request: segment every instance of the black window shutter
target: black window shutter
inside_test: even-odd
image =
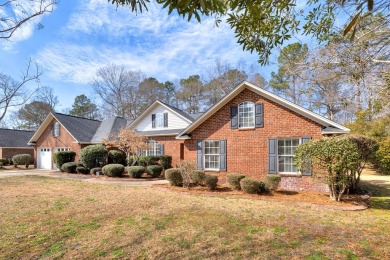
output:
[[[164,127],[168,127],[168,113],[164,113],[163,116],[164,114]]]
[[[255,104],[255,126],[256,128],[260,128],[264,126],[264,106],[261,102],[261,104]]]
[[[227,165],[226,146],[226,140],[220,140],[219,145],[220,143],[220,171],[227,171]]]
[[[271,138],[269,139],[268,150],[268,172],[273,174],[277,173],[277,139]]]
[[[156,126],[156,121],[155,123],[156,119],[156,115],[154,114],[152,114],[152,128],[155,128]]]
[[[203,156],[202,151],[203,153],[202,148],[202,140],[198,140],[196,141],[197,147],[197,169],[199,170],[203,170],[203,164],[202,160]]]
[[[231,125],[231,129],[237,129],[238,127],[238,107],[236,106],[232,106],[230,109]]]
[[[311,161],[310,159],[306,159],[308,160],[304,163],[306,164],[304,167],[305,170],[303,171],[301,171],[302,176],[311,176],[312,174],[312,168]],[[311,140],[311,137],[303,137],[302,136],[301,141],[302,144],[307,142]]]

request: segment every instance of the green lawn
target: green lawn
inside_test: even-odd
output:
[[[174,192],[154,187],[133,187],[93,184],[70,180],[55,179],[40,177],[19,177],[0,179],[0,259],[21,258],[25,259],[38,258],[89,258],[174,259],[281,259],[390,259],[390,192],[387,186],[375,186],[373,208],[364,211],[352,212],[313,209],[309,206],[300,206],[290,202],[265,201],[254,199],[199,196]]]

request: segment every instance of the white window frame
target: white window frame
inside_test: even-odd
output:
[[[143,150],[142,153],[143,156],[160,156],[164,154],[158,154],[159,151],[161,151],[161,144],[154,140],[148,140],[146,144],[149,146],[149,149]]]
[[[70,151],[70,148],[68,147],[56,147],[55,150],[55,152],[57,152]]]
[[[203,156],[203,168],[204,170],[219,171],[220,169],[220,140],[207,140],[203,141],[203,152],[202,150]],[[216,156],[217,160],[217,167],[215,168],[207,168],[206,165],[206,160],[207,156]],[[211,143],[214,142],[218,144],[218,145],[211,148],[218,148],[218,153],[210,153],[206,154],[206,143]],[[216,162],[215,160],[214,163]]]
[[[279,158],[281,157],[290,158],[292,157],[294,163],[295,155],[295,151],[294,153],[286,154],[282,154],[282,156],[279,152],[279,141],[283,141],[284,143],[283,148],[291,148],[291,152],[292,151],[294,147],[296,149],[300,145],[302,141],[301,138],[279,138],[281,139],[277,139],[277,172],[281,174],[297,174],[301,173],[295,168],[297,167],[295,165],[291,165],[297,170],[296,171],[280,171],[280,163]],[[298,145],[296,146],[286,146],[285,141],[292,141],[294,140],[298,140]],[[290,163],[286,163],[289,165],[290,165]],[[285,161],[284,164],[286,165]]]
[[[164,113],[156,113],[155,116],[155,128],[163,128],[164,126]]]
[[[238,105],[238,128],[241,129],[248,129],[255,128],[255,103],[250,101],[244,101]],[[245,111],[243,110],[247,108],[252,108],[252,111]],[[251,117],[253,125],[250,125],[249,122]],[[244,124],[245,122],[245,126],[241,126]],[[241,121],[241,120],[246,120],[242,122]]]

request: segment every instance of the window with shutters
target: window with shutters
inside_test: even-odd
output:
[[[145,156],[159,156],[163,155],[163,151],[162,144],[161,144],[154,140],[149,140],[147,143],[149,149],[145,150],[143,150],[142,155]]]
[[[255,126],[255,104],[252,102],[246,101],[238,105],[238,128],[254,128]]]
[[[278,139],[277,143],[278,161],[278,172],[281,173],[297,173],[298,171],[294,164],[295,154],[296,149],[300,143],[300,138],[295,138],[297,139]]]
[[[207,170],[219,170],[220,168],[220,141],[204,141],[204,153],[203,151],[204,157],[204,169]]]
[[[60,124],[59,122],[55,122],[54,124],[53,135],[54,137],[58,137],[60,134]]]
[[[156,116],[156,128],[160,128],[164,127],[164,118],[163,113],[157,113]]]
[[[161,128],[168,127],[168,113],[155,113],[157,114],[152,114],[152,128]]]

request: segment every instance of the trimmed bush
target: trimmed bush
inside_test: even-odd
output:
[[[4,164],[2,165],[7,165],[9,162],[9,160],[7,159],[1,158],[0,161],[0,163]]]
[[[246,193],[253,194],[259,193],[260,191],[261,186],[263,186],[263,188],[265,188],[265,184],[264,183],[254,179],[247,177],[243,179],[241,179],[240,184],[241,189]]]
[[[144,166],[145,167],[151,165],[158,165],[158,160],[159,162],[160,158],[159,156],[140,156],[138,161],[138,165],[140,166]]]
[[[141,178],[143,174],[145,171],[145,167],[141,166],[129,166],[125,168],[125,170],[129,175],[132,178]]]
[[[64,163],[61,168],[62,171],[69,173],[75,173],[78,166],[76,162],[67,162],[69,163]]]
[[[124,152],[119,150],[110,150],[108,153],[108,163],[111,164],[120,164],[125,165],[126,163],[126,156]]]
[[[204,186],[205,184],[204,185],[205,176],[206,176],[204,172],[203,171],[199,171],[197,170],[192,173],[192,180],[193,180],[195,185],[199,185]]]
[[[107,176],[112,177],[120,177],[124,173],[125,167],[123,165],[119,164],[108,164],[102,168],[102,172]]]
[[[74,162],[76,154],[74,151],[60,151],[62,152],[58,152],[54,153],[53,157],[57,168],[58,168],[60,171],[63,164],[69,162]]]
[[[205,185],[210,189],[208,190],[215,190],[217,186],[218,180],[218,176],[216,175],[205,175],[205,177],[204,181]]]
[[[82,166],[77,166],[76,168],[76,172],[80,174],[88,174],[89,172],[90,171],[86,168]]]
[[[386,138],[386,139],[379,143],[379,148],[377,152],[376,153],[376,159],[378,163],[379,169],[382,174],[390,175],[390,137]]]
[[[102,172],[102,168],[98,167],[94,167],[96,168],[92,168],[90,171],[90,174],[96,175],[98,171],[99,172]]]
[[[3,168],[3,162],[0,162],[0,168]]]
[[[150,165],[146,167],[146,173],[153,177],[154,178],[159,177],[161,174],[163,170],[163,167],[158,165]]]
[[[165,172],[165,177],[172,186],[182,186],[183,182],[183,178],[179,169],[175,168],[170,168],[172,169],[167,169]]]
[[[91,169],[96,167],[100,167],[101,165],[105,164],[106,160],[107,151],[105,147],[102,145],[91,145],[81,149],[80,156],[80,160],[82,163],[86,168]]]
[[[160,156],[160,163],[163,168],[166,169],[172,168],[172,156],[168,155],[164,155]]]
[[[29,154],[20,154],[13,156],[12,160],[15,166],[16,165],[25,165],[27,169],[28,168],[30,163],[31,157],[31,155]]]
[[[236,190],[241,190],[240,181],[245,178],[245,175],[237,173],[229,173],[231,174],[227,174],[227,181],[230,187]]]
[[[278,175],[267,175],[266,179],[266,183],[270,190],[276,190],[276,189],[278,185],[281,180],[281,177]]]

